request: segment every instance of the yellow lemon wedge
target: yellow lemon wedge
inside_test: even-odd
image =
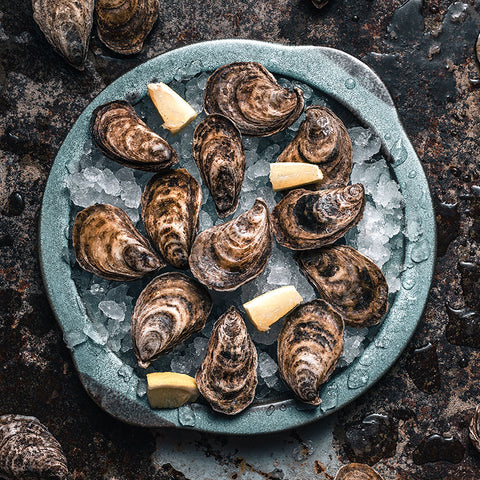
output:
[[[314,183],[323,179],[323,173],[317,165],[297,162],[279,162],[270,164],[270,181],[274,191],[297,187]]]
[[[147,374],[147,395],[151,408],[176,408],[186,403],[195,401],[198,397],[199,393],[195,379],[187,375],[173,372],[156,372]]]

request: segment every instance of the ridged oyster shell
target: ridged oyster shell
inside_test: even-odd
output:
[[[363,184],[355,184],[344,187],[330,188],[317,191],[312,191],[304,189],[297,189],[290,192],[275,206],[272,212],[272,225],[277,242],[281,245],[294,250],[306,250],[318,248],[331,244],[341,237],[361,220],[366,200]]]
[[[204,98],[204,109],[207,114],[219,113],[226,116],[235,123],[242,134],[254,136],[269,136],[284,130],[298,119],[303,109],[304,103],[302,91],[296,87],[291,91],[280,86],[273,75],[263,66],[254,62],[237,62],[220,67],[208,78]]]
[[[335,480],[383,480],[383,478],[374,470],[368,465],[364,464],[355,463],[351,463],[351,464],[343,466],[337,473]]]
[[[142,207],[142,218],[146,232],[152,242],[167,262],[180,269],[187,269],[190,250],[198,228],[198,221],[202,200],[201,188],[197,181],[184,169],[177,169],[155,175],[148,183],[142,195],[141,203]]]
[[[45,426],[35,417],[10,414],[0,416],[0,478],[24,480],[46,479],[55,480],[65,480],[68,475],[67,462],[61,446]]]
[[[132,316],[131,335],[134,352],[137,357],[139,366],[145,368],[155,359],[203,328],[212,308],[212,300],[206,288],[193,279],[181,273],[171,272],[160,275],[152,280],[141,293],[136,303]]]
[[[111,280],[124,281],[138,279],[167,265],[156,254],[148,242],[136,229],[127,214],[119,208],[108,204],[98,204],[86,208],[77,214],[74,222],[72,235],[74,251],[77,261],[82,268],[100,277]]]
[[[233,122],[223,115],[215,114],[206,117],[195,129],[192,146],[193,157],[205,183],[211,194],[215,204],[216,211],[219,217],[224,218],[232,214],[237,209],[242,184],[244,177],[246,161],[240,132]]]
[[[324,300],[317,299],[301,305],[288,314],[277,340],[277,354],[279,371],[284,381],[302,401],[314,405],[318,405],[322,402],[319,393],[320,386],[328,380],[338,362],[343,349],[343,336],[344,324],[340,315],[328,304]]]
[[[476,408],[473,416],[470,423],[469,428],[469,436],[472,442],[476,449],[480,452],[480,403]]]
[[[272,250],[272,237],[269,210],[264,200],[257,198],[252,208],[238,217],[220,225],[214,226],[200,233],[195,240],[192,249],[189,260],[190,267],[193,274],[199,281],[208,287],[220,291],[232,291],[260,275],[265,268]]]
[[[196,375],[196,380],[199,391],[206,399],[215,411],[229,415],[237,414],[246,408],[254,399],[257,382],[257,351],[247,331],[243,318],[235,307],[230,307],[219,319],[215,325],[208,344],[206,356]]]
[[[101,105],[94,110],[90,121],[90,127],[94,141],[103,153],[109,158],[125,166],[146,171],[164,171],[178,162],[178,156],[174,149],[162,138],[154,132],[140,119],[131,105],[127,101],[118,100]]]

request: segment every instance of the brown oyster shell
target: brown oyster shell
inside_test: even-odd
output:
[[[190,267],[193,274],[200,282],[212,289],[220,291],[232,291],[251,280],[259,276],[265,268],[272,250],[272,237],[269,210],[263,199],[257,198],[252,208],[238,217],[220,225],[214,226],[200,233],[195,240],[192,249],[189,260]]]
[[[33,17],[48,41],[58,53],[64,57],[71,65],[80,70],[83,70],[88,48],[91,30],[93,22],[94,0],[32,0]]]
[[[240,412],[250,405],[254,399],[257,382],[257,351],[249,335],[243,319],[235,307],[230,307],[217,321],[212,332],[207,349],[206,356],[196,375],[196,380],[199,391],[206,399],[215,411],[229,415],[234,415]]]
[[[169,272],[161,275],[153,279],[144,289],[137,300],[132,316],[131,335],[133,348],[140,367],[147,368],[151,362],[188,338],[193,334],[203,329],[212,307],[212,300],[206,288],[193,279],[179,272]]]
[[[470,423],[469,428],[469,436],[472,442],[476,449],[480,452],[480,403],[476,408],[473,416]]]
[[[335,480],[383,480],[383,478],[374,470],[369,466],[365,464],[356,463],[352,463],[342,467],[337,473]]]
[[[246,161],[240,132],[232,121],[222,115],[214,114],[206,117],[195,129],[192,146],[193,157],[202,176],[203,181],[208,188],[213,198],[218,216],[224,218],[232,214],[237,209],[242,184],[244,177]]]
[[[198,228],[198,221],[202,200],[201,188],[197,181],[190,175],[186,169],[177,169],[155,175],[148,183],[142,195],[142,218],[147,235],[166,261],[179,269],[188,269],[188,259],[193,241]]]
[[[109,48],[117,53],[127,55],[138,53],[142,49],[144,41],[151,30],[158,16],[159,6],[158,0],[96,0],[95,11],[96,9],[97,30],[100,40]]]
[[[0,478],[23,480],[45,479],[56,480],[66,480],[68,476],[67,462],[61,446],[49,431],[37,418],[28,416],[10,414],[0,416]]]
[[[306,118],[301,124],[296,136],[280,155],[276,161],[281,162],[299,162],[316,164],[321,168],[323,176],[321,189],[326,185],[347,185],[352,169],[352,143],[343,122],[330,110],[325,107],[315,105],[306,108]]]
[[[178,162],[178,156],[174,149],[160,136],[148,128],[146,124],[140,119],[131,105],[125,101],[118,100],[99,106],[93,111],[90,123],[91,133],[96,144],[107,157],[125,166],[146,171],[164,171]]]
[[[226,116],[235,123],[242,134],[254,136],[269,136],[284,130],[298,119],[304,107],[303,93],[298,87],[289,90],[280,86],[273,75],[263,66],[254,62],[237,62],[220,67],[208,78],[204,98],[204,109],[207,114],[219,113]]]
[[[136,229],[127,214],[119,208],[111,205],[103,204],[98,204],[86,208],[77,214],[73,227],[72,237],[74,250],[77,261],[82,268],[100,277],[111,280],[123,281],[134,280],[142,277],[167,265],[157,255],[148,242]]]
[[[388,285],[382,272],[373,261],[351,247],[338,245],[318,250],[299,252],[295,258],[301,269],[316,288],[322,298],[334,307],[348,325],[359,328],[369,327],[378,324],[388,309]]]
[[[279,371],[284,381],[293,391],[300,400],[313,405],[318,405],[322,402],[319,393],[320,386],[328,380],[337,364],[343,349],[343,336],[344,324],[342,318],[329,304],[322,300],[318,299],[300,305],[288,314],[277,340],[277,354]]]
[[[294,250],[308,250],[322,247],[333,243],[359,222],[362,218],[366,200],[363,184],[355,184],[344,187],[330,188],[317,191],[312,191],[304,189],[297,189],[290,192],[275,206],[272,212],[272,226],[277,242],[281,245]]]

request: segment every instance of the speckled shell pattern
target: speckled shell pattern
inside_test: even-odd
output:
[[[335,480],[383,480],[383,478],[374,470],[369,466],[365,464],[356,463],[352,463],[342,467],[337,473]]]
[[[132,316],[131,333],[133,348],[140,367],[147,368],[152,361],[182,342],[195,333],[203,329],[212,307],[212,301],[207,289],[195,280],[179,272],[171,272],[160,275],[152,280],[141,293],[136,303]]]
[[[302,189],[291,190],[272,210],[272,227],[278,243],[283,246],[295,250],[308,250],[330,245],[343,236],[361,220],[366,201],[364,188],[362,184],[355,184],[344,187],[330,188],[317,191]]]
[[[198,280],[209,288],[220,291],[232,291],[251,280],[259,276],[265,268],[272,250],[272,236],[269,211],[264,199],[257,198],[251,209],[236,218],[224,223],[205,230],[198,235],[194,242],[189,260],[190,267],[193,274]]]
[[[90,122],[91,133],[96,144],[108,158],[120,164],[131,168],[156,172],[165,171],[178,162],[178,156],[174,149],[162,138],[150,129],[145,124],[136,113],[134,109],[127,101],[117,100],[97,107],[92,114]]]
[[[287,315],[277,341],[277,355],[279,371],[284,381],[293,391],[298,398],[304,402],[314,405],[318,405],[322,402],[319,393],[320,386],[327,381],[337,364],[343,349],[343,339],[344,323],[340,315],[328,304],[322,300],[317,299],[300,305]]]
[[[470,423],[469,428],[469,436],[472,442],[476,449],[480,452],[480,403],[476,408],[473,416]]]
[[[219,319],[215,325],[208,344],[206,356],[196,375],[197,388],[215,411],[228,415],[238,414],[251,404],[254,398],[257,384],[257,351],[249,335],[243,319],[235,307],[230,307]]]
[[[142,208],[142,218],[147,235],[166,261],[177,268],[188,269],[188,259],[194,238],[198,229],[199,214],[202,202],[202,192],[199,183],[190,175],[186,169],[177,169],[155,175],[148,183],[143,193],[141,202]]]
[[[9,480],[66,480],[68,475],[67,462],[61,446],[45,426],[35,417],[10,414],[0,416],[0,477]]]
[[[312,251],[298,252],[295,258],[301,269],[317,290],[322,299],[330,303],[343,318],[345,323],[353,327],[360,328],[368,327],[378,324],[385,314],[388,308],[388,286],[382,271],[370,259],[351,247],[339,245]]]
[[[60,55],[62,55],[71,65],[80,70],[83,70],[88,48],[93,21],[94,5],[94,0],[32,0],[33,16],[36,22],[48,41]]]
[[[78,213],[75,219],[72,233],[73,245],[77,262],[85,270],[108,280],[124,281],[135,280],[166,266],[165,262],[159,258],[147,240],[136,229],[127,214],[119,208],[111,205],[103,204],[96,204],[85,209]]]
[[[215,114],[208,116],[198,124],[194,133],[192,147],[193,158],[201,174],[203,181],[208,188],[214,201],[217,214],[220,218],[224,218],[234,213],[237,208],[245,172],[246,159],[243,147],[241,134],[233,122],[223,115]]]
[[[273,75],[263,66],[254,62],[237,62],[222,66],[211,75],[207,82],[204,98],[204,109],[207,114],[219,113],[226,116],[235,123],[242,134],[253,136],[269,136],[284,130],[298,119],[303,110],[304,104],[303,93],[297,86],[292,90],[287,89],[280,86]]]

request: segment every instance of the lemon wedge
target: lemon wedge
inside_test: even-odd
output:
[[[199,395],[195,379],[187,375],[173,372],[156,372],[147,374],[147,397],[152,408],[176,408],[186,403],[195,401]]]
[[[270,164],[270,181],[274,190],[276,191],[288,188],[292,188],[317,182],[323,179],[323,175],[320,169],[317,165],[297,162],[279,162]]]

